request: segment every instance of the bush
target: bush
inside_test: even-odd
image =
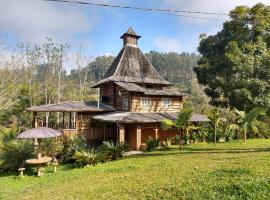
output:
[[[85,147],[87,146],[84,138],[82,137],[84,136],[76,136],[72,137],[65,137],[63,141],[63,145],[62,158],[63,162],[67,163],[71,163],[75,162],[74,156],[76,152],[76,149],[80,149]]]
[[[7,143],[15,139],[16,139],[17,134],[19,131],[18,127],[14,126],[14,127],[7,128],[3,127],[0,128],[0,140],[2,143],[3,144]]]
[[[24,165],[26,160],[34,156],[33,153],[34,152],[33,145],[28,141],[22,141],[14,140],[5,144],[2,148],[0,154],[0,164],[1,162],[0,169],[2,171],[14,171],[18,169],[19,167],[23,167]]]
[[[95,165],[99,162],[103,161],[104,159],[104,155],[100,152],[93,148],[78,148],[80,149],[76,149],[76,151],[73,157],[78,164],[82,166],[89,165]]]
[[[44,154],[45,154],[54,158],[58,157],[57,156],[62,154],[63,152],[64,146],[62,141],[61,140],[57,140],[54,138],[47,138],[49,139],[45,139],[42,145],[43,145],[43,150]]]
[[[153,139],[150,135],[147,141],[147,151],[152,151],[158,147],[160,142],[158,139]]]
[[[117,160],[119,158],[123,157],[123,155],[127,150],[128,152],[128,145],[125,143],[121,144],[112,142],[103,142],[99,149],[103,154],[104,156],[110,160]]]

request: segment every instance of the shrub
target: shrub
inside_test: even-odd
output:
[[[45,154],[54,158],[58,157],[57,156],[57,155],[61,155],[63,153],[64,145],[63,147],[63,142],[61,140],[57,140],[54,138],[47,138],[49,139],[45,139],[43,143],[43,150],[44,154]]]
[[[78,164],[82,166],[89,165],[95,165],[99,162],[103,161],[104,160],[103,157],[104,155],[100,152],[93,148],[78,148],[80,149],[76,149],[76,151],[73,157]]]
[[[33,153],[34,152],[33,145],[28,141],[22,141],[14,140],[5,144],[2,148],[0,154],[0,163],[1,161],[0,170],[3,171],[13,171],[17,170],[17,168],[24,166],[26,160],[34,156]]]
[[[104,156],[110,160],[117,160],[119,158],[123,157],[124,152],[128,151],[128,145],[125,143],[121,144],[112,142],[105,141],[100,147],[99,149],[103,154]]]
[[[147,151],[152,151],[158,147],[160,142],[158,139],[153,139],[150,135],[149,138],[147,140]]]
[[[1,127],[0,130],[0,139],[3,144],[7,143],[15,139],[16,139],[17,134],[19,131],[19,129],[15,126],[10,128]]]
[[[85,147],[86,147],[86,143],[84,138],[81,136],[75,136],[73,137],[65,137],[63,141],[63,146],[62,157],[63,162],[70,163],[75,162],[74,156],[76,152],[76,149],[81,149]]]

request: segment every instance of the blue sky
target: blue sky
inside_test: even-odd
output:
[[[19,42],[28,41],[42,43],[46,37],[50,37],[59,42],[67,43],[71,45],[70,51],[76,51],[81,47],[85,55],[93,57],[105,54],[117,54],[122,46],[122,41],[118,38],[131,26],[142,37],[138,43],[143,52],[147,52],[151,50],[156,50],[164,52],[174,51],[179,52],[196,52],[199,41],[199,37],[200,33],[214,34],[222,28],[222,23],[226,17],[222,16],[207,16],[195,15],[200,17],[221,18],[217,21],[213,21],[197,19],[192,19],[147,12],[121,9],[111,8],[103,8],[71,4],[49,2],[45,2],[38,0],[1,0],[0,5],[0,36],[5,43],[11,46]],[[262,2],[269,5],[269,0],[221,0],[217,1],[213,0],[98,0],[94,1],[90,0],[83,0],[89,2],[117,4],[144,7],[150,7],[196,11],[215,12],[227,13],[237,5],[246,5],[250,6],[256,3]]]

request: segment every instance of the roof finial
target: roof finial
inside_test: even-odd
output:
[[[134,30],[130,27],[129,28],[126,33],[125,33],[119,38],[123,39],[123,44],[124,46],[129,44],[130,45],[137,45],[138,41],[137,43],[138,39],[142,36],[137,35]]]

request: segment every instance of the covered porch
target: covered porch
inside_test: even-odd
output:
[[[33,116],[32,127],[48,127],[57,130],[61,131],[64,135],[83,134],[87,134],[91,133],[91,117],[95,115],[113,111],[116,110],[112,107],[107,105],[100,102],[65,102],[57,104],[52,104],[40,106],[28,108],[27,111],[32,112]]]
[[[178,134],[176,130],[172,129],[166,131],[161,129],[161,123],[164,118],[175,120],[179,113],[176,112],[172,113],[143,113],[121,112],[114,112],[112,113],[108,113],[100,115],[93,116],[93,120],[103,122],[104,124],[109,123],[115,123],[117,126],[117,131],[116,140],[120,143],[126,142],[129,146],[131,150],[140,150],[145,144],[150,136],[155,139],[160,139],[160,141],[164,141],[168,138],[174,137]],[[194,123],[203,122],[209,122],[210,120],[205,115],[197,114],[193,114],[189,121]]]

